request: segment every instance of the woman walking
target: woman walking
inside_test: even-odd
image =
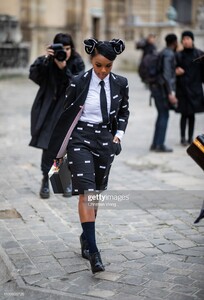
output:
[[[176,56],[177,66],[176,70],[177,78],[176,95],[178,99],[178,105],[177,112],[181,113],[180,126],[180,140],[182,145],[185,146],[192,143],[194,130],[195,122],[195,113],[204,112],[204,96],[202,84],[204,71],[204,64],[194,62],[195,59],[204,54],[202,51],[194,47],[194,34],[190,31],[183,31],[181,39],[184,50],[178,52]],[[186,130],[188,127],[187,140],[186,137]]]
[[[79,194],[78,212],[83,232],[80,237],[82,258],[89,259],[93,273],[99,272],[104,270],[104,266],[96,243],[95,232],[95,227],[96,209],[87,204],[87,199],[88,195],[107,189],[109,172],[116,153],[120,152],[120,143],[128,122],[129,113],[128,106],[128,84],[127,79],[111,72],[114,60],[117,56],[123,52],[125,46],[122,40],[102,41],[98,41],[94,39],[89,39],[84,41],[85,51],[90,55],[93,68],[88,71],[84,74],[74,78],[66,93],[65,110],[60,119],[55,129],[50,143],[52,150],[55,146],[55,156],[61,157],[61,154],[57,153],[68,131],[76,120],[79,115],[79,120],[73,131],[68,143],[67,150],[69,166],[72,176],[73,194]]]

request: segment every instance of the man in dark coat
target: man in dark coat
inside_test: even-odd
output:
[[[154,99],[157,112],[157,118],[155,123],[155,127],[153,139],[150,149],[150,151],[159,152],[163,152],[168,153],[173,151],[173,149],[166,146],[165,143],[166,134],[169,116],[169,109],[174,108],[177,103],[177,99],[175,95],[176,81],[175,66],[176,68],[175,61],[175,53],[177,46],[177,35],[173,34],[168,34],[165,38],[166,43],[166,47],[162,50],[160,54],[161,66],[161,75],[159,79],[155,83],[150,85],[151,94]]]
[[[54,45],[61,44],[62,49],[58,46],[59,49],[53,49],[53,46],[47,48],[47,55],[38,57],[32,65],[31,64],[29,78],[40,86],[31,110],[31,132],[32,138],[29,145],[43,150],[41,164],[41,168],[43,175],[42,185],[40,191],[41,198],[49,198],[50,193],[49,192],[48,173],[53,163],[54,158],[51,154],[52,151],[48,147],[52,132],[58,121],[63,111],[63,105],[65,98],[65,92],[68,85],[74,74],[75,76],[82,72],[83,73],[85,68],[84,63],[80,55],[75,52],[73,41],[71,35],[59,33],[55,37],[53,41]],[[63,196],[71,196],[71,187],[69,186]]]
[[[193,61],[204,54],[201,50],[194,47],[194,34],[190,31],[184,31],[181,38],[184,49],[176,54],[177,67],[176,71],[177,77],[177,84],[176,93],[178,100],[178,105],[177,112],[181,113],[180,128],[181,144],[185,146],[192,143],[193,137],[195,121],[195,113],[204,112],[204,96],[202,84],[204,71],[204,64],[199,59],[197,63]],[[187,122],[188,124],[188,139],[186,139],[186,132]]]

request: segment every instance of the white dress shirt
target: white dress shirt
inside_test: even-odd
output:
[[[101,87],[100,83],[101,79],[95,74],[94,70],[93,70],[88,92],[86,100],[84,104],[84,105],[81,117],[80,116],[80,121],[92,123],[97,124],[102,123],[103,121],[100,104],[100,93]],[[111,99],[110,84],[109,77],[109,73],[104,79],[104,86],[106,94],[107,102],[107,106],[108,114],[110,113]],[[124,133],[123,131],[119,130],[118,130],[116,134],[117,137],[121,140]]]

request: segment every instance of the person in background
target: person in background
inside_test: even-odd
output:
[[[148,54],[152,54],[157,48],[155,44],[156,36],[155,34],[151,33],[147,36],[147,38],[139,40],[141,41],[136,42],[136,49],[141,50],[143,51],[142,58],[142,60],[144,56]]]
[[[63,110],[63,105],[65,97],[65,91],[73,76],[84,72],[85,66],[81,57],[75,50],[74,44],[71,35],[62,33],[58,33],[53,39],[54,46],[47,47],[45,55],[38,57],[30,67],[29,78],[40,86],[33,104],[31,112],[31,140],[29,144],[31,146],[42,149],[41,168],[43,176],[42,183],[40,190],[40,198],[49,198],[50,196],[48,173],[53,163],[53,158],[48,147],[52,132]],[[65,198],[72,195],[71,182],[64,194]]]
[[[197,59],[204,54],[204,52],[198,49],[194,45],[194,36],[193,32],[189,31],[184,31],[181,36],[181,42],[183,46],[183,50],[179,51],[176,55],[176,60],[177,66],[176,70],[177,78],[176,95],[178,99],[178,106],[176,111],[181,114],[180,125],[180,139],[181,145],[186,146],[192,143],[193,139],[194,130],[195,122],[195,113],[204,112],[204,96],[202,84],[203,80],[204,69],[204,65],[202,61],[197,60],[197,63],[193,61]],[[188,130],[186,139],[186,129]]]
[[[177,35],[173,34],[168,34],[165,38],[166,44],[166,48],[162,50],[161,55],[161,72],[163,83],[159,82],[153,83],[155,84],[150,85],[150,89],[155,102],[155,105],[158,113],[156,121],[153,139],[150,149],[150,151],[159,152],[172,152],[173,150],[165,145],[165,140],[168,122],[169,116],[169,109],[173,108],[174,109],[177,104],[177,99],[175,95],[176,85],[176,74],[175,53],[177,46]]]
[[[79,199],[78,206],[79,216],[83,232],[80,237],[81,249],[82,258],[89,259],[91,267],[93,273],[104,271],[104,266],[102,262],[99,250],[96,243],[95,230],[95,222],[97,209],[89,200],[89,194],[94,196],[107,188],[110,169],[115,155],[119,154],[121,148],[120,144],[127,125],[129,116],[128,87],[128,82],[126,78],[111,72],[115,58],[124,51],[125,47],[124,42],[119,39],[114,39],[110,41],[100,41],[93,39],[84,40],[85,50],[90,56],[92,68],[84,74],[76,77],[69,86],[66,93],[65,110],[53,132],[50,143],[52,149],[55,147],[54,155],[59,158],[65,154],[59,154],[59,150],[64,143],[68,132],[73,128],[71,136],[68,142],[67,150],[69,167],[72,175],[72,183],[74,193],[79,195]]]

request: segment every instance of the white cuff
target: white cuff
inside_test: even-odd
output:
[[[121,130],[117,130],[117,131],[115,135],[116,136],[120,139],[120,142],[122,140],[124,133],[125,132]]]

